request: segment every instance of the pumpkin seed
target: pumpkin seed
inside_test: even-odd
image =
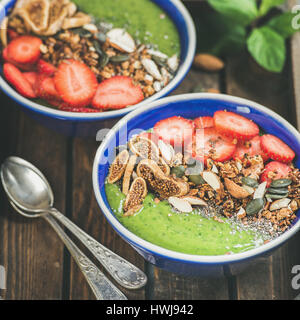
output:
[[[259,183],[258,184],[257,180],[254,179],[249,177],[242,177],[242,183],[250,187],[254,188],[258,187]]]
[[[171,170],[171,174],[176,174],[174,175],[178,178],[181,178],[185,173],[185,167],[181,165],[182,166],[173,167]]]
[[[101,60],[100,62],[100,66],[101,68],[105,67],[108,63],[109,62],[109,58],[107,54],[105,52],[104,55],[103,55]]]
[[[101,46],[99,42],[97,41],[93,41],[93,45],[97,53],[102,57],[105,55],[107,54],[103,51]]]
[[[189,177],[189,181],[190,181],[196,185],[201,185],[206,183],[202,176],[200,175],[190,175]]]
[[[249,215],[253,215],[257,213],[262,209],[263,209],[264,205],[264,200],[261,198],[257,198],[259,199],[255,199],[248,203],[245,209],[248,216]]]
[[[91,38],[92,37],[92,33],[89,31],[83,28],[74,28],[70,30],[72,31],[72,32],[79,35],[81,37],[87,38]]]
[[[266,198],[269,199],[276,200],[280,199],[285,198],[288,196],[288,193],[282,194],[272,194],[268,193],[267,195],[266,193]]]
[[[101,32],[98,32],[96,35],[97,39],[102,43],[105,43],[106,42],[106,38],[107,38],[105,34]]]
[[[268,188],[267,192],[273,194],[284,195],[288,193],[290,191],[286,188]]]
[[[292,182],[292,180],[290,179],[279,179],[272,181],[272,182],[270,186],[270,187],[275,188],[280,188],[289,186]]]
[[[115,63],[124,62],[128,60],[129,60],[130,56],[129,55],[125,55],[125,54],[123,55],[117,55],[110,58],[110,61]]]

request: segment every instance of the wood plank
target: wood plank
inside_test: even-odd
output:
[[[1,188],[1,205],[0,228],[0,263],[5,265],[7,272],[7,282],[6,299],[62,299],[63,269],[63,245],[49,226],[41,219],[29,221],[16,214],[9,205]],[[65,139],[58,135],[37,124],[26,115],[19,111],[20,108],[2,94],[1,98],[3,115],[0,119],[1,123],[1,137],[1,160],[10,155],[20,156],[33,163],[45,173],[53,187],[57,208],[64,210],[65,185],[64,181],[65,165]]]
[[[250,99],[268,107],[276,112],[295,125],[294,110],[294,106],[290,98],[289,81],[290,77],[289,62],[282,74],[272,74],[263,70],[254,63],[246,53],[228,61],[226,69],[226,77],[227,93],[233,95]],[[236,277],[237,291],[237,299],[291,299],[292,295],[290,285],[290,281],[292,264],[296,261],[300,262],[300,252],[295,250],[295,243],[299,241],[299,235],[292,239],[284,246],[272,254],[272,256],[265,258],[260,258],[257,264],[250,267],[240,275]],[[292,261],[288,257],[293,257]]]
[[[229,299],[228,282],[226,278],[213,278],[209,279],[199,278],[190,278],[178,275],[153,267],[149,263],[148,268],[152,283],[147,294],[148,299],[167,300],[205,300],[207,299],[214,300]],[[181,85],[171,94],[181,94],[193,91],[195,87],[200,86],[204,91],[211,88],[220,89],[220,83],[219,74],[210,74],[196,70],[191,70]]]
[[[135,265],[139,266],[143,271],[144,267],[144,261],[142,257],[137,254],[135,250],[119,237],[106,220],[99,207],[95,198],[92,186],[92,167],[95,154],[99,144],[95,138],[87,139],[76,138],[74,142],[73,155],[72,212],[72,220],[102,244],[123,257]],[[73,262],[71,262],[70,277],[70,299],[94,299],[94,296],[80,272]],[[130,300],[144,299],[145,295],[145,289],[131,291],[120,288]],[[111,128],[116,120],[103,122],[103,128]],[[99,267],[103,268],[96,262]]]

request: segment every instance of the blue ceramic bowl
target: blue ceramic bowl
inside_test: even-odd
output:
[[[28,112],[31,116],[44,125],[54,130],[70,136],[95,136],[97,132],[102,126],[102,121],[108,119],[121,117],[128,113],[149,103],[167,95],[179,85],[186,75],[191,66],[195,52],[196,44],[196,34],[193,21],[189,13],[180,0],[151,0],[156,4],[162,8],[169,16],[173,21],[177,28],[180,36],[181,48],[181,63],[178,71],[176,75],[165,88],[142,102],[136,105],[120,110],[110,111],[97,114],[75,113],[65,112],[43,106],[23,97],[10,87],[2,76],[0,76],[0,85],[2,90],[19,104],[23,110]],[[17,0],[3,0],[0,5],[0,20],[2,20],[7,13],[14,5]]]
[[[117,220],[108,203],[105,192],[104,184],[109,168],[109,164],[114,158],[114,146],[126,143],[133,130],[138,128],[145,130],[152,128],[157,121],[174,116],[180,116],[192,119],[202,116],[212,116],[215,111],[224,109],[241,114],[254,121],[268,133],[275,135],[292,147],[296,154],[296,166],[300,168],[300,133],[285,120],[271,110],[252,101],[226,95],[198,93],[200,94],[190,94],[168,97],[152,103],[137,110],[124,117],[107,135],[98,150],[94,161],[93,174],[93,186],[97,201],[103,213],[116,232],[148,261],[163,269],[173,272],[187,275],[218,276],[230,273],[236,275],[259,256],[269,254],[284,243],[300,229],[299,215],[291,228],[283,234],[274,240],[257,248],[241,253],[229,255],[205,256],[185,254],[165,249],[142,239],[128,230]]]

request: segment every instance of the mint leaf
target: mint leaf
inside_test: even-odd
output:
[[[290,12],[287,12],[276,16],[270,20],[267,24],[270,27],[278,33],[285,38],[289,38],[291,36],[296,32],[300,30],[298,30],[293,28],[292,23],[292,21],[297,14],[294,14]]]
[[[246,28],[239,24],[233,22],[232,20],[225,17],[217,12],[212,10],[208,12],[200,8],[200,10],[194,9],[196,10],[190,11],[195,22],[197,34],[197,52],[208,53],[218,56],[223,56],[229,54],[237,53],[246,46]]]
[[[270,9],[276,6],[283,4],[286,0],[262,0],[262,2],[259,9],[259,15],[262,16],[266,14]]]
[[[255,0],[208,0],[209,4],[217,11],[227,17],[232,19],[234,21],[239,23],[244,26],[250,24],[258,15],[257,5]]]
[[[252,56],[258,64],[267,70],[273,72],[281,72],[284,66],[286,54],[285,40],[282,36],[267,26],[265,26],[260,28],[254,29],[250,35],[247,41],[247,45],[248,49]]]

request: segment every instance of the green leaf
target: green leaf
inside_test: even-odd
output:
[[[208,12],[208,11],[200,9],[200,10],[192,10],[192,16],[195,22],[197,33],[197,52],[210,53],[217,56],[222,56],[239,52],[245,47],[246,41],[246,28],[225,17],[217,12],[212,10]]]
[[[258,15],[257,5],[255,0],[208,0],[209,4],[217,11],[227,17],[240,24],[245,26],[251,23]]]
[[[285,41],[283,37],[268,26],[265,26],[260,28],[254,29],[250,35],[247,41],[247,45],[248,49],[252,56],[258,64],[267,70],[273,72],[281,72],[284,66],[286,56],[286,52]]]
[[[278,33],[285,38],[290,38],[288,37],[292,36],[295,32],[300,31],[292,27],[292,21],[297,14],[294,14],[290,12],[287,12],[276,16],[270,20],[267,24],[270,27]]]
[[[262,2],[259,9],[259,15],[262,16],[266,14],[270,9],[276,6],[283,4],[286,0],[262,0]]]

